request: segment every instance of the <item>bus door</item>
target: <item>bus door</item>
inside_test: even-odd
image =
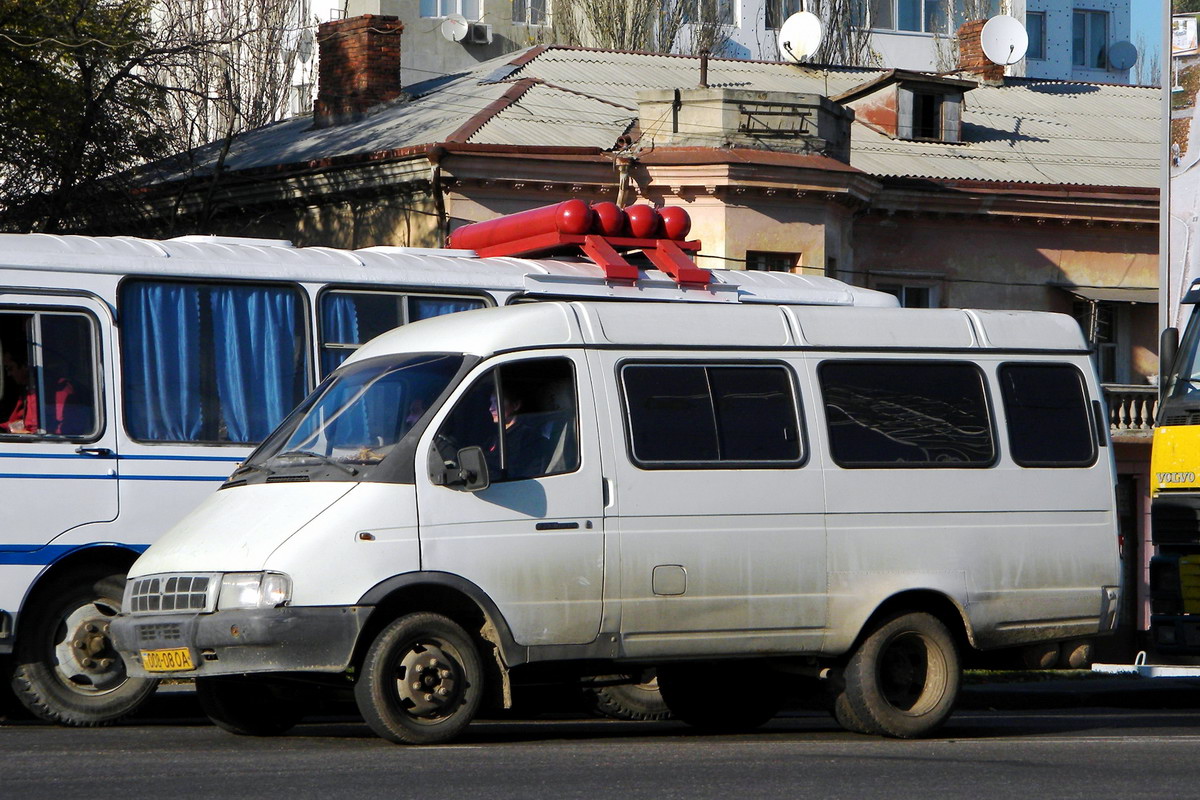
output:
[[[117,463],[113,392],[110,381],[112,320],[106,306],[87,298],[58,298],[0,293],[0,459],[0,495],[5,498],[0,515],[0,565],[23,565],[38,570],[58,557],[51,542],[63,532],[90,523],[111,521],[117,517]],[[0,608],[17,606],[20,598],[7,598],[0,589]],[[21,581],[0,581],[16,591],[24,588]]]

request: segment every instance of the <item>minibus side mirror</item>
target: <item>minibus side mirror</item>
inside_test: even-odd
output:
[[[476,492],[488,488],[490,481],[484,450],[478,446],[472,446],[458,450],[459,471],[457,488],[470,492]]]
[[[474,492],[486,489],[491,484],[485,456],[481,447],[473,446],[460,449],[457,454],[457,464],[448,460],[441,466],[434,469],[431,463],[431,479],[434,484],[461,491]]]

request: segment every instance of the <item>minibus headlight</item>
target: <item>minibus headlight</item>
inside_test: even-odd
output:
[[[286,574],[270,572],[257,572],[255,573],[227,573],[222,578],[218,607],[222,610],[239,609],[273,608],[283,605],[290,600],[291,588],[291,580]]]

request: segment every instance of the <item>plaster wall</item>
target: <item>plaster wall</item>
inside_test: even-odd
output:
[[[1072,312],[1073,294],[1056,286],[1104,286],[1155,287],[1158,280],[1157,234],[1154,230],[1105,229],[1073,225],[996,222],[980,223],[896,215],[870,215],[857,220],[854,233],[854,282],[871,286],[883,281],[905,280],[934,286],[944,307],[1009,308]],[[1129,310],[1129,358],[1131,362],[1130,382],[1141,383],[1157,372],[1157,338],[1153,306],[1137,306]]]

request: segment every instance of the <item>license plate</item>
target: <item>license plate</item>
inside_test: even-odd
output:
[[[194,670],[195,666],[191,659],[189,648],[172,648],[174,649],[150,650],[141,650],[141,657],[142,666],[148,672],[168,672]]]

